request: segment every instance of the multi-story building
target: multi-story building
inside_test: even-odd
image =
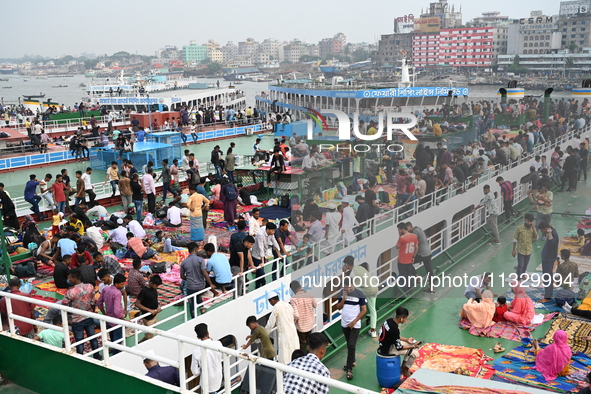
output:
[[[416,67],[436,66],[439,61],[440,32],[432,32],[434,33],[416,34],[412,36],[412,49],[411,53],[412,59],[412,64]]]
[[[481,16],[475,18],[468,24],[472,27],[485,27],[489,26],[496,27],[502,25],[508,25],[509,21],[509,16],[500,16],[500,12],[496,11],[491,12],[483,12]]]
[[[568,49],[556,50],[551,53],[535,54],[519,54],[519,65],[523,66],[532,71],[549,72],[547,73],[562,75],[567,71],[580,72],[589,72],[591,69],[591,47],[585,47],[578,53],[570,53]],[[499,55],[498,66],[506,68],[514,63],[516,54],[510,55]],[[569,60],[567,59],[572,59],[572,64],[568,66]]]
[[[238,55],[238,46],[234,45],[232,41],[228,41],[226,45],[221,48],[222,56],[222,60],[224,63],[228,63],[233,61]]]
[[[165,47],[160,49],[155,52],[155,55],[157,59],[166,59],[181,60],[182,56],[183,55],[181,50],[180,50],[175,46],[170,45],[166,45]]]
[[[296,43],[290,43],[284,47],[284,56],[285,60],[283,61],[290,63],[298,63],[301,56],[307,53],[304,53],[304,46],[300,44]]]
[[[438,2],[431,3],[428,9],[424,14],[422,9],[421,12],[421,18],[439,17],[440,21],[440,28],[445,29],[454,28],[462,25],[462,16],[461,5],[459,12],[455,12],[455,5],[451,5],[451,11],[447,0],[438,0]]]
[[[372,56],[372,60],[375,66],[379,68],[387,68],[396,67],[397,60],[405,56],[409,58],[412,56],[413,38],[411,33],[395,33],[393,34],[382,35],[380,40],[378,43],[378,49]]]
[[[207,50],[206,46],[201,45],[197,45],[197,41],[190,41],[190,44],[187,46],[183,46],[183,54],[184,62],[189,65],[192,64],[197,64],[201,62],[207,58]]]
[[[440,33],[438,64],[449,66],[474,67],[484,67],[492,65],[493,53],[493,27],[479,27],[465,28],[443,29]]]
[[[321,40],[318,45],[319,49],[319,56],[324,57],[328,57],[335,54],[339,54],[343,53],[346,45],[346,36],[342,33],[337,33],[334,37],[330,38],[326,38]]]
[[[254,62],[254,64],[265,64],[269,63],[271,59],[270,60],[271,55],[267,53],[265,53],[261,51],[255,55]]]
[[[586,47],[591,47],[591,14],[584,14],[584,15],[566,18],[561,18],[558,24],[558,28],[561,34],[561,45],[562,49],[568,48],[574,50]]]
[[[307,46],[306,44],[304,51],[307,53],[304,53],[310,56],[319,56],[319,46],[316,44],[308,44]]]
[[[263,53],[268,55],[274,59],[278,59],[279,57],[279,49],[280,42],[272,38],[268,38],[261,42],[259,49],[259,53]]]
[[[208,52],[208,57],[212,62],[216,62],[223,63],[223,52],[219,49],[215,48],[217,49],[213,49]]]
[[[492,49],[493,63],[497,64],[496,63],[499,55],[503,55],[507,54],[508,42],[508,26],[500,25],[493,28],[493,34]]]
[[[459,67],[486,67],[491,65],[493,60],[493,40],[494,28],[490,27],[475,27],[471,28],[463,27],[464,28],[444,29],[439,32],[412,35],[412,61],[414,66],[421,67],[440,65]]]
[[[548,53],[561,48],[561,41],[562,34],[558,29],[557,17],[542,15],[542,11],[532,11],[529,18],[524,18],[516,19],[508,26],[508,34],[507,55],[528,54],[539,54]]]
[[[259,43],[252,38],[247,38],[246,41],[240,42],[238,44],[238,54],[252,57],[258,53],[259,51],[259,47],[260,47]]]

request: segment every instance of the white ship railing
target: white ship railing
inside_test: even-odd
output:
[[[141,379],[175,392],[197,392],[200,387],[202,392],[207,393],[218,389],[208,387],[208,351],[214,351],[222,353],[223,367],[223,393],[232,393],[232,381],[248,367],[249,375],[249,388],[251,393],[257,393],[256,364],[273,368],[276,372],[277,393],[283,393],[283,374],[288,373],[301,376],[309,379],[349,393],[374,394],[375,392],[295,368],[243,352],[224,347],[220,348],[207,342],[119,319],[74,308],[4,292],[0,292],[0,297],[6,298],[6,303],[9,331],[0,333],[40,346],[57,351],[64,352],[87,362],[92,362]],[[131,354],[139,357],[146,358],[175,367],[179,370],[180,388],[139,374],[134,371],[112,365],[110,359],[109,348]],[[126,346],[125,341],[119,343],[111,342],[108,333],[121,327],[160,336],[174,342],[178,350],[178,359],[168,359],[137,348]],[[21,301],[60,311],[63,323],[62,327],[14,314],[12,302]],[[38,327],[64,332],[64,349],[17,335],[15,321],[24,322]],[[99,322],[101,332],[74,343],[71,342],[68,324],[68,313],[93,319]],[[185,358],[193,353],[186,350],[188,346],[202,347],[200,385],[190,390],[187,384],[197,378],[193,376],[187,377]],[[100,338],[103,345],[98,349],[83,356],[75,353],[75,347]],[[101,361],[86,356],[102,351]],[[236,365],[240,367],[240,372],[232,374],[230,369]],[[113,324],[116,326],[108,329],[107,323]],[[237,361],[232,364],[232,358]]]
[[[74,131],[81,127],[84,127],[86,132],[90,133],[91,129],[89,115],[82,118],[78,118],[57,120],[49,120],[41,121],[46,134],[50,135],[54,133],[63,132]],[[115,128],[130,125],[130,117],[126,115],[117,115],[113,121],[113,127]],[[27,130],[23,123],[11,122],[10,126],[28,138]],[[105,128],[108,126],[108,116],[95,117],[98,127]],[[88,122],[87,126],[83,126],[83,121]],[[31,115],[29,119],[34,118]],[[31,125],[32,128],[35,125]]]
[[[178,360],[172,360],[151,356],[156,360],[179,368],[181,379],[181,391],[185,388],[188,381],[185,377],[183,344],[190,344],[212,350],[211,347],[201,342],[166,332],[157,328],[162,324],[179,318],[184,323],[188,321],[189,300],[193,301],[193,311],[196,317],[200,308],[206,306],[206,302],[222,301],[222,294],[200,304],[197,303],[197,296],[205,293],[206,289],[166,305],[162,310],[181,306],[181,310],[149,327],[136,324],[141,318],[150,315],[137,316],[130,322],[120,320],[55,304],[0,292],[0,295],[8,296],[7,308],[9,320],[10,334],[15,337],[14,319],[47,328],[63,330],[66,338],[66,352],[71,352],[74,346],[85,343],[100,336],[104,346],[83,355],[90,361],[88,357],[103,350],[103,365],[109,365],[108,347],[140,356],[146,356],[146,352],[108,341],[107,333],[121,326],[134,330],[133,346],[139,342],[139,336],[143,333],[155,334],[177,341],[180,356]],[[69,339],[67,326],[62,328],[13,314],[9,299],[15,299],[61,310],[62,320],[66,322],[68,312],[99,320],[102,332],[72,344]],[[484,226],[487,215],[485,208],[481,208],[448,225],[428,238],[435,257],[444,252]],[[238,376],[244,369],[230,376],[230,368],[237,365],[230,363],[230,357],[236,357],[239,362],[248,362],[250,383],[252,392],[256,386],[253,365],[257,363],[275,368],[278,375],[278,382],[282,381],[281,374],[285,372],[293,373],[312,378],[288,367],[226,348],[222,350],[225,363],[224,385],[227,393],[232,378]],[[366,227],[366,236],[392,228],[399,222],[403,213],[399,212],[402,206],[375,217],[363,223]],[[337,292],[333,292],[318,303],[317,316],[325,313],[329,320],[322,326],[323,330],[340,321],[340,312],[335,309]],[[277,268],[266,273],[263,277],[267,278],[275,274],[280,277],[294,271],[298,261],[289,261],[285,257],[268,261],[266,265],[277,262]],[[396,271],[397,258],[393,258],[380,264],[370,275],[376,275],[383,279]],[[244,291],[262,277],[249,279],[246,274],[254,271],[254,270],[244,272],[243,283],[238,282],[238,276],[233,277],[234,288],[230,292],[231,298],[237,297],[239,286]],[[565,143],[575,136],[573,130],[557,139],[556,143],[539,145],[531,154],[543,154],[557,144]],[[528,182],[514,187],[514,204],[527,199],[527,191],[530,186]],[[350,392],[369,393],[369,391],[328,379],[331,386]],[[447,194],[443,196],[436,191],[429,197],[432,204],[437,204],[440,198],[452,198],[456,193],[454,187],[445,189]],[[511,168],[511,164],[496,170],[492,170],[475,183],[473,187]],[[323,258],[327,248],[322,246],[322,241],[314,245],[314,255],[318,258]],[[167,388],[175,388],[160,382],[153,382]],[[117,325],[107,330],[106,322]],[[206,375],[202,375],[201,382],[207,382]],[[313,380],[326,383],[325,379],[319,380],[317,376]],[[495,201],[500,208],[501,201],[500,197]],[[206,357],[207,350],[202,353],[202,357]],[[523,162],[528,159],[519,159]],[[203,390],[207,392],[204,384]]]
[[[182,307],[182,311],[174,312],[167,318],[156,323],[154,327],[175,319],[182,319],[183,323],[189,320],[190,299],[193,306],[193,315],[197,316],[200,309],[215,301],[221,301],[238,297],[239,292],[245,295],[247,290],[255,287],[258,280],[265,279],[267,283],[271,282],[273,276],[282,277],[291,272],[297,271],[298,266],[302,260],[287,259],[287,257],[273,259],[268,249],[268,259],[265,266],[276,266],[277,268],[266,271],[264,275],[260,277],[248,278],[257,271],[245,269],[242,277],[234,276],[232,279],[234,286],[229,292],[231,297],[219,295],[210,300],[197,303],[197,297],[209,292],[209,287],[203,290],[164,306],[162,310],[174,307]],[[364,230],[359,233],[363,239],[382,231],[392,230],[401,221],[407,220],[413,214],[437,205],[456,196],[461,189],[453,186],[435,191],[421,200],[416,200],[404,206],[398,207],[382,213],[373,218],[360,223]],[[449,225],[434,235],[430,237],[431,247],[435,254],[445,251],[485,225],[488,214],[483,206],[474,213],[465,217],[460,220]],[[336,250],[346,248],[345,239],[328,244],[325,240],[313,244],[313,259],[317,261],[327,256]],[[480,177],[472,181],[468,181],[464,184],[464,188],[470,188],[484,184],[500,174],[511,169],[513,165],[509,164],[507,166],[490,168]],[[559,144],[569,141],[575,135],[572,130],[556,140],[555,144],[546,144],[538,145],[531,154],[536,155],[541,154]],[[527,197],[527,191],[530,187],[529,183],[514,185],[514,203],[518,203]],[[521,164],[530,161],[532,157],[528,156],[518,159]],[[496,199],[497,207],[502,207],[502,196]],[[149,314],[147,313],[136,317],[133,321],[138,321]],[[394,265],[386,272],[390,273],[396,271]],[[137,333],[134,340],[139,341],[139,337]],[[353,241],[348,245],[353,245],[358,241]],[[394,264],[398,261],[393,259]]]

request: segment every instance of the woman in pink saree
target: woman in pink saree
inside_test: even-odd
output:
[[[536,370],[542,373],[543,377],[548,381],[555,380],[559,376],[565,376],[570,373],[569,362],[573,352],[567,343],[568,339],[567,333],[563,330],[559,330],[554,333],[553,339],[553,343],[542,349],[539,348],[537,340],[533,340],[533,350],[536,355],[535,366]]]
[[[517,286],[512,289],[515,295],[515,299],[511,303],[508,311],[503,314],[505,319],[518,325],[529,325],[534,317],[535,313],[533,302],[519,283]]]
[[[493,293],[489,290],[487,290],[482,293],[482,298],[480,303],[470,298],[466,304],[464,304],[460,316],[468,319],[475,327],[480,328],[488,327],[494,324],[493,318],[495,311],[495,305],[493,302]]]

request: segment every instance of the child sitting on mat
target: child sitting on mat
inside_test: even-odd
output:
[[[508,308],[506,304],[506,298],[503,296],[499,296],[497,300],[497,306],[496,304],[495,314],[493,318],[494,323],[495,322],[500,322],[505,321],[507,320],[503,316],[505,312],[507,312]]]

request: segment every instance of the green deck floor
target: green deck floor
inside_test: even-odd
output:
[[[446,290],[440,290],[434,295],[422,293],[402,304],[410,311],[410,318],[402,328],[402,336],[415,338],[424,342],[433,342],[481,349],[489,356],[496,359],[505,353],[495,354],[492,350],[494,344],[500,341],[507,352],[520,343],[503,339],[475,337],[457,326],[461,307],[466,301],[463,295],[464,288],[453,288]],[[515,272],[516,260],[511,255],[513,234],[516,227],[524,221],[520,217],[515,224],[501,225],[501,244],[488,246],[482,230],[475,239],[462,242],[461,247],[464,251],[469,250],[471,254],[446,273],[450,275],[477,274],[487,271],[494,272],[497,276],[501,272],[510,273]],[[580,182],[575,193],[554,193],[554,212],[552,224],[561,236],[568,230],[576,229],[577,222],[591,204],[588,196],[591,191],[591,182]],[[377,382],[375,363],[375,353],[378,343],[377,338],[371,338],[366,331],[360,336],[356,351],[357,365],[354,369],[354,378],[348,383],[379,392],[381,388]],[[346,348],[342,348],[325,361],[331,372],[331,377],[347,382],[343,368],[347,356]],[[538,240],[535,244],[528,270],[531,273],[541,262],[541,251],[544,241]],[[378,310],[378,328],[385,319],[394,316],[391,307]],[[501,295],[509,285],[498,280],[493,283],[493,291]],[[542,337],[552,323],[547,322],[533,332],[533,337]],[[516,207],[523,215],[531,206],[529,202],[520,204]],[[337,344],[342,344],[343,338],[334,338]],[[565,211],[570,211],[573,215],[561,216]],[[340,390],[332,389],[330,393],[340,393]],[[450,254],[455,257],[453,250]]]

